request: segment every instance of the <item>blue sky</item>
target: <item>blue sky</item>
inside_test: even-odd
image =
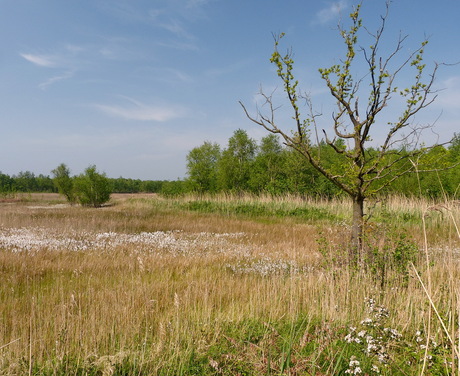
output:
[[[282,100],[279,81],[269,60],[273,47],[272,33],[286,32],[283,49],[292,46],[295,53],[296,72],[301,88],[309,92],[318,110],[323,112],[325,121],[329,120],[330,101],[317,72],[318,67],[327,67],[339,61],[344,52],[336,28],[340,18],[345,20],[357,1],[286,0],[0,0],[0,128],[0,171],[11,175],[26,170],[47,175],[60,163],[65,162],[76,175],[92,163],[111,177],[150,179],[174,179],[185,177],[187,152],[207,140],[224,145],[235,130],[241,128],[258,141],[266,132],[247,120],[237,101],[243,101],[250,111],[254,109],[260,87],[269,92],[278,87],[277,96]],[[459,41],[460,37],[460,2],[452,0],[394,0],[390,10],[384,46],[393,46],[400,32],[408,35],[402,53],[412,52],[425,37],[430,37],[425,59],[429,68],[434,61],[452,63],[460,61]],[[416,120],[423,124],[436,122],[435,127],[443,142],[460,130],[460,65],[440,68],[435,87],[440,90],[436,102]],[[364,0],[362,16],[370,30],[375,30],[384,9],[385,0]],[[426,143],[436,140],[436,135],[428,133]]]

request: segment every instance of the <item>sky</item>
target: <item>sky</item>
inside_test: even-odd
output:
[[[281,51],[292,48],[299,87],[310,95],[314,104],[326,123],[331,119],[332,104],[317,69],[339,63],[345,50],[337,29],[338,24],[348,25],[348,16],[358,1],[351,0],[0,0],[0,171],[10,175],[25,171],[47,175],[61,163],[68,164],[72,174],[78,174],[91,164],[108,176],[148,180],[171,180],[186,177],[186,155],[190,150],[206,141],[216,142],[224,147],[235,130],[244,128],[254,140],[260,140],[267,132],[246,118],[238,101],[242,101],[251,113],[262,103],[258,94],[262,90],[283,102],[282,86],[269,59],[273,51],[273,35],[285,32]],[[459,41],[460,37],[460,2],[453,0],[394,0],[391,4],[382,45],[382,53],[393,48],[400,35],[407,35],[400,56],[406,56],[415,50],[426,37],[429,41],[424,60],[429,71],[435,62],[441,63],[435,82],[437,100],[415,119],[422,124],[432,124],[436,133],[428,130],[425,143],[448,141],[460,128],[460,65],[451,65],[460,61]],[[361,16],[369,32],[375,31],[385,11],[385,0],[363,0]],[[291,124],[284,105],[280,113],[289,130]],[[402,84],[410,85],[411,72],[402,74]],[[390,105],[385,116],[398,116],[396,103],[393,114]],[[358,71],[366,68],[357,64]]]

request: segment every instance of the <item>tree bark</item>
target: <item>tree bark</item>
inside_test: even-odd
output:
[[[360,195],[356,195],[358,196],[353,197],[353,209],[352,226],[351,247],[350,254],[351,262],[355,264],[359,263],[362,256],[363,242],[363,233],[364,211],[364,198]]]

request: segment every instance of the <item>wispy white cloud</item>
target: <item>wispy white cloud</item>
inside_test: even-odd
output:
[[[190,83],[194,81],[193,77],[182,71],[175,69],[169,68],[165,68],[167,69],[162,70],[168,72],[168,74],[173,80],[182,82],[186,83]]]
[[[184,83],[187,84],[195,82],[195,78],[181,70],[179,70],[167,67],[149,67],[149,68],[139,71],[138,74],[143,76],[147,76],[158,82],[162,82],[170,84]]]
[[[165,13],[166,12],[162,9],[161,9],[153,8],[155,9],[150,9],[147,13],[150,21],[151,20],[156,20],[160,18],[163,13]]]
[[[55,48],[51,51],[47,51],[42,53],[26,52],[20,52],[19,54],[22,58],[40,68],[46,68],[53,71],[53,75],[37,86],[41,89],[45,89],[57,82],[74,77],[79,72],[86,69],[90,69],[95,66],[100,66],[106,60],[124,61],[135,60],[139,60],[144,58],[145,52],[137,50],[133,45],[133,40],[128,38],[114,37],[108,38],[101,38],[95,43],[84,45],[66,44]]]
[[[118,19],[125,23],[134,23],[145,22],[145,13],[136,8],[135,3],[123,0],[101,0],[96,2],[94,1],[101,10],[109,15]]]
[[[343,10],[347,7],[347,1],[345,0],[341,0],[332,3],[327,6],[327,7],[322,9],[316,13],[315,22],[316,23],[324,24],[329,22],[330,21],[338,18]]]
[[[56,59],[52,56],[43,55],[35,54],[31,54],[21,53],[20,56],[21,56],[28,61],[36,65],[43,67],[56,67],[57,65]]]
[[[173,48],[183,50],[198,50],[196,43],[197,39],[192,30],[193,24],[206,18],[206,6],[211,0],[178,0],[154,1],[147,5],[142,7],[137,7],[123,0],[101,0],[98,6],[111,16],[116,18],[123,23],[148,25],[161,31],[157,35],[155,43],[159,46]]]
[[[442,81],[438,84],[439,90],[438,95],[434,103],[435,107],[441,107],[444,109],[454,110],[458,110],[460,101],[460,76],[452,76]]]
[[[186,19],[193,20],[207,19],[206,7],[208,4],[216,0],[186,0],[185,8],[184,6],[183,8],[185,11],[184,16]]]
[[[210,0],[187,0],[186,6],[189,8],[194,8],[203,6],[210,2],[208,1]]]
[[[26,60],[36,65],[41,67],[54,68],[62,68],[69,67],[75,63],[75,60],[78,56],[86,51],[86,48],[76,45],[71,44],[67,44],[59,48],[52,52],[46,53],[20,53],[19,55]]]
[[[54,76],[50,78],[44,82],[39,84],[39,88],[44,90],[45,89],[49,86],[59,81],[65,80],[73,77],[75,72],[74,71],[70,71],[68,72],[64,72],[64,73],[60,75]]]
[[[179,37],[182,37],[190,40],[194,39],[193,35],[186,30],[183,23],[177,19],[173,18],[168,20],[167,21],[158,23],[157,26],[166,30]]]
[[[149,121],[164,122],[175,118],[179,118],[185,116],[186,110],[180,106],[170,105],[166,105],[146,104],[131,98],[124,97],[131,104],[119,105],[106,105],[98,104],[92,105],[97,109],[110,116],[120,118],[126,120]]]
[[[46,54],[20,53],[20,56],[29,62],[39,67],[46,68],[53,68],[54,71],[61,70],[37,86],[43,90],[55,83],[63,80],[72,78],[78,69],[79,64],[77,61],[77,55],[83,52],[84,48],[74,45],[69,44],[60,49],[60,51],[56,53]]]
[[[72,44],[68,44],[65,46],[65,50],[69,52],[70,54],[75,55],[85,51],[86,50],[85,47]]]
[[[187,41],[184,41],[171,39],[171,40],[160,41],[156,42],[156,46],[172,49],[184,51],[198,51],[199,49],[196,43]]]
[[[230,74],[238,71],[248,66],[252,63],[252,61],[248,59],[243,60],[237,61],[232,64],[218,68],[210,69],[209,70],[205,72],[206,77],[214,78]]]
[[[212,0],[170,0],[161,8],[153,8],[149,10],[148,14],[150,18],[149,22],[153,25],[167,31],[180,40],[186,40],[185,46],[190,49],[190,44],[197,39],[190,30],[194,23],[203,21],[206,17],[205,6]],[[176,43],[176,46],[181,44]]]
[[[174,14],[179,16],[185,20],[191,21],[195,21],[206,17],[206,5],[215,0],[168,0],[163,9],[164,9],[170,14]]]

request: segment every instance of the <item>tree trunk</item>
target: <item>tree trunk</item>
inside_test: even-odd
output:
[[[364,198],[360,195],[356,195],[358,196],[353,197],[353,206],[352,229],[351,243],[350,256],[351,262],[355,264],[359,263],[362,256],[363,242],[363,233],[364,211]]]

